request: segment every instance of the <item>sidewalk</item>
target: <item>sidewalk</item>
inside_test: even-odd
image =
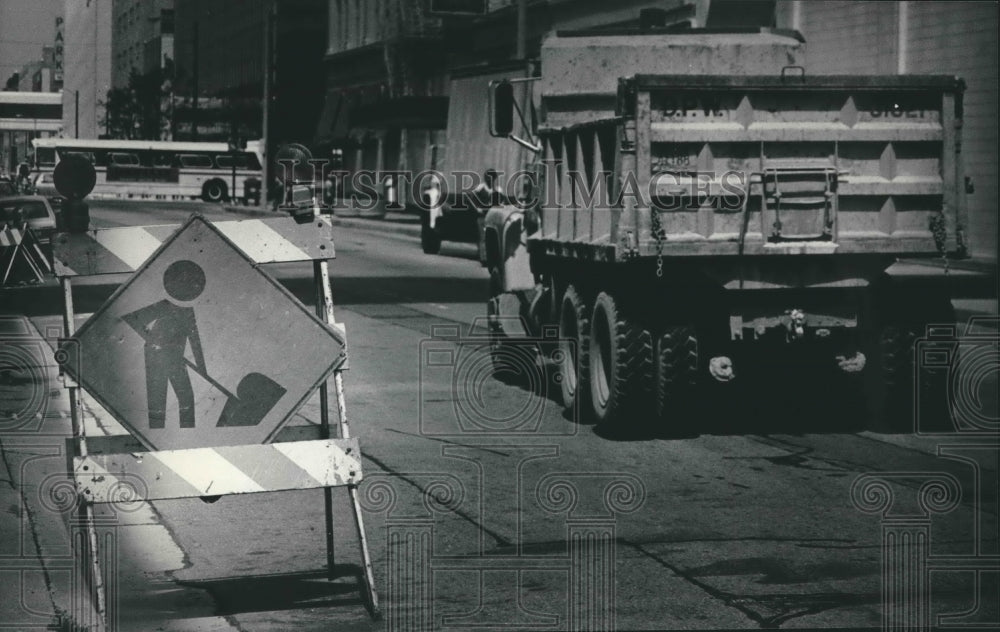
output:
[[[25,316],[1,316],[0,321],[0,361],[3,365],[0,375],[0,479],[0,605],[0,624],[16,629],[97,630],[97,613],[85,591],[79,589],[83,568],[82,558],[74,553],[70,532],[77,513],[73,510],[76,493],[66,471],[65,439],[72,434],[68,398],[58,382],[57,371],[51,348]]]
[[[76,491],[67,471],[66,439],[73,435],[69,399],[60,381],[52,346],[61,333],[61,319],[55,315],[30,319],[23,316],[1,316],[0,325],[1,362],[0,385],[0,627],[21,630],[97,631],[103,629],[86,582],[90,568],[72,539],[80,524],[75,507]],[[109,608],[118,625],[113,630],[218,632],[235,629],[224,617],[215,615],[215,602],[205,590],[178,585],[171,575],[186,566],[186,555],[177,545],[154,507],[147,503],[124,503],[95,507],[103,549],[101,559]],[[81,416],[87,436],[127,433],[91,398],[81,390]]]

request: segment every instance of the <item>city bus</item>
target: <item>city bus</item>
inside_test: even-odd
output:
[[[187,142],[124,140],[89,140],[66,138],[39,138],[33,140],[34,153],[33,166],[37,173],[36,182],[51,185],[51,173],[61,159],[72,154],[81,154],[94,164],[98,179],[90,198],[181,200],[200,199],[211,202],[236,201],[260,203],[263,150],[263,141],[247,141],[245,149],[233,153],[226,142]]]

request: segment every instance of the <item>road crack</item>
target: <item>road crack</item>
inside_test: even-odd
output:
[[[636,551],[729,607],[736,609],[755,622],[762,628],[778,628],[789,620],[845,606],[881,603],[881,593],[794,593],[758,595],[741,595],[718,589],[699,579],[693,574],[647,549],[643,544],[618,538],[617,542]]]

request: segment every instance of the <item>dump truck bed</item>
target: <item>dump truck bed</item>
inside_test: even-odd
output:
[[[536,236],[548,253],[616,260],[645,256],[670,256],[863,253],[920,256],[963,250],[964,186],[961,162],[962,81],[950,76],[805,76],[799,67],[790,67],[779,76],[699,75],[637,75],[620,81],[616,117],[570,127],[541,129],[547,160],[560,167],[549,170],[554,194],[541,205],[542,229]],[[607,199],[579,194],[565,172],[567,167],[592,187],[603,169],[610,173]],[[562,111],[573,110],[561,96]]]

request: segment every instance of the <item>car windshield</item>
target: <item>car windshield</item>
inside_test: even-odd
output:
[[[36,201],[26,201],[28,202],[6,203],[0,203],[0,217],[5,221],[13,221],[19,218],[24,219],[28,219],[47,218],[48,214],[44,203]]]

